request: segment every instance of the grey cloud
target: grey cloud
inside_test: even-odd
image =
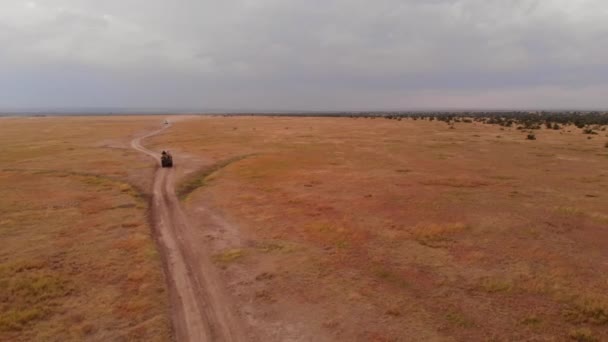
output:
[[[25,106],[132,107],[196,107],[270,109],[335,109],[419,107],[442,107],[472,101],[467,107],[508,106],[506,99],[512,98],[516,106],[553,107],[562,104],[556,97],[588,100],[594,106],[608,106],[608,100],[593,97],[607,86],[608,24],[605,20],[608,4],[601,0],[557,1],[529,0],[408,0],[312,0],[284,1],[276,0],[194,1],[125,0],[91,1],[62,0],[30,2],[3,0],[0,19],[0,108]],[[537,94],[538,101],[524,94]]]

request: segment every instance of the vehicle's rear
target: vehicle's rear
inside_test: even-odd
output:
[[[164,167],[172,167],[173,165],[172,157],[170,154],[166,153],[161,156],[161,166]]]

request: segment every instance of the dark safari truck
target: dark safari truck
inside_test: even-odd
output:
[[[168,152],[166,151],[162,151],[161,158],[161,165],[163,168],[166,167],[172,167],[173,165],[172,155]]]

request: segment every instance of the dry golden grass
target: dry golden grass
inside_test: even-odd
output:
[[[570,331],[569,335],[570,339],[575,341],[582,342],[595,342],[599,341],[599,339],[593,335],[592,331],[590,329],[586,328],[575,328]]]
[[[0,341],[126,340],[161,341],[170,339],[166,292],[161,265],[147,220],[147,195],[142,191],[149,186],[147,178],[151,179],[153,167],[150,162],[130,150],[129,143],[132,133],[144,131],[160,121],[155,118],[60,118],[0,119],[0,144],[4,147],[0,157],[0,240],[3,246],[0,250]]]
[[[441,246],[446,244],[444,243],[451,241],[456,234],[466,231],[469,227],[465,224],[461,223],[453,223],[451,224],[448,223],[444,224],[420,224],[412,229],[412,233],[415,239],[423,245],[431,246]]]
[[[234,262],[244,257],[245,255],[244,251],[240,249],[230,249],[218,254],[214,255],[213,260],[217,262],[218,263],[225,263],[223,264]]]
[[[608,299],[604,296],[593,296],[595,297],[587,298],[577,299],[567,311],[565,314],[568,319],[576,323],[588,323],[596,325],[608,325]]]
[[[176,190],[176,194],[180,199],[184,199],[191,193],[197,189],[205,185],[208,178],[212,177],[214,173],[219,171],[223,168],[228,166],[233,163],[234,163],[239,161],[249,156],[238,156],[224,160],[203,168],[195,172],[188,175],[188,177],[180,182]]]
[[[329,334],[337,340],[407,340],[523,340],[608,339],[608,327],[604,321],[608,248],[608,162],[603,144],[588,139],[575,128],[535,131],[536,141],[526,141],[526,132],[475,123],[457,123],[452,130],[445,123],[428,121],[336,118],[292,118],[212,117],[176,123],[169,132],[150,140],[156,147],[170,146],[176,156],[188,155],[217,164],[244,155],[252,156],[226,165],[211,177],[205,177],[204,187],[191,187],[185,209],[195,218],[201,205],[225,216],[242,238],[218,244],[215,254],[239,248],[248,254],[225,267],[229,283],[237,284],[235,292],[255,302],[257,293],[271,293],[272,304],[261,301],[252,309],[263,317],[275,317],[278,309],[281,324],[290,324]],[[270,241],[277,245],[298,246],[286,253],[259,247]],[[273,279],[252,285],[250,280],[263,273],[273,273]]]

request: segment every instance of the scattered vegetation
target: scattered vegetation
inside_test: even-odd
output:
[[[584,128],[583,130],[583,134],[592,135],[597,135],[598,133],[593,130],[594,129],[588,128]]]
[[[430,247],[442,247],[451,241],[451,237],[470,228],[466,224],[460,223],[453,223],[451,224],[425,224],[416,226],[412,231],[412,234],[416,241],[423,245]]]
[[[608,300],[597,298],[587,298],[576,303],[564,313],[569,321],[576,323],[587,323],[597,325],[608,325]]]
[[[463,328],[470,328],[475,326],[475,324],[461,312],[459,311],[452,311],[448,313],[447,312],[446,318],[449,322],[456,326]]]
[[[69,295],[73,289],[69,281],[65,278],[47,271],[38,269],[38,267],[44,267],[43,263],[39,265],[29,264],[35,269],[20,268],[26,264],[13,264],[10,268],[5,266],[0,275],[0,302],[9,310],[0,310],[0,331],[20,331],[33,322],[57,312],[62,298]]]
[[[338,117],[365,118],[381,118],[400,121],[404,119],[436,121],[446,122],[452,129],[455,123],[478,123],[499,125],[507,128],[516,127],[523,130],[539,130],[544,124],[547,129],[559,130],[567,126],[574,126],[583,130],[584,134],[597,134],[594,130],[605,130],[608,125],[608,112],[592,111],[533,111],[478,112],[468,111],[461,112],[364,112],[356,113],[346,112],[324,113],[294,113],[284,114],[270,113],[265,115],[276,117],[281,116],[301,116]],[[229,114],[223,116],[246,116],[252,114]]]
[[[149,119],[64,117],[60,118],[21,118],[2,122],[0,141],[4,150],[0,160],[0,242],[0,341],[137,340],[167,340],[171,337],[168,306],[161,264],[147,222],[146,212],[147,198],[139,189],[147,188],[148,180],[141,173],[150,168],[148,160],[128,151],[129,136]],[[108,144],[125,147],[123,152],[120,147],[107,148]]]
[[[575,207],[560,206],[555,208],[555,211],[561,214],[568,216],[575,216],[583,218],[587,218],[600,223],[608,224],[608,215],[600,213],[594,212],[588,212]],[[595,179],[586,179],[582,181],[585,183],[595,183],[599,181]]]
[[[339,317],[342,340],[355,340],[364,334],[362,329],[386,332],[387,340],[403,338],[402,331],[412,331],[412,339],[497,340],[568,340],[571,328],[589,327],[598,341],[608,338],[608,325],[591,323],[601,317],[591,305],[586,309],[571,302],[573,294],[602,294],[607,290],[602,275],[605,259],[603,251],[605,203],[601,190],[606,186],[604,136],[581,134],[586,127],[601,132],[586,114],[556,113],[556,120],[535,114],[521,116],[496,112],[494,120],[457,112],[448,119],[420,112],[420,117],[375,117],[375,121],[357,118],[201,118],[169,132],[166,138],[189,140],[175,148],[218,159],[250,152],[264,155],[228,168],[208,179],[214,185],[205,190],[211,203],[235,219],[248,237],[245,257],[233,262],[245,265],[252,271],[244,280],[260,279],[249,293],[253,299],[255,291],[268,290],[285,305],[307,305],[316,316],[318,305],[331,310],[329,316],[335,320],[335,312],[353,312]],[[299,246],[295,253],[283,253],[282,240]],[[382,319],[370,321],[357,318],[362,312]],[[238,122],[240,136],[225,135]],[[539,140],[524,142],[528,133],[534,133]],[[568,317],[562,309],[571,305],[573,311]],[[577,126],[562,119],[582,120]],[[265,272],[278,275],[267,282]],[[243,153],[241,139],[249,142]],[[329,319],[319,316],[317,322]]]
[[[186,197],[197,189],[205,185],[207,178],[214,173],[232,164],[242,160],[250,156],[251,155],[244,155],[242,156],[238,156],[224,160],[210,166],[202,168],[202,169],[190,175],[176,187],[176,192],[177,196],[181,199],[185,199]]]
[[[578,328],[571,330],[569,334],[569,338],[574,341],[581,342],[598,342],[599,340],[598,338],[594,336],[591,330],[587,328]]]
[[[529,326],[536,326],[542,323],[542,320],[536,315],[532,315],[525,318],[521,321],[521,324]]]
[[[491,277],[485,277],[480,282],[480,286],[483,291],[490,293],[494,293],[507,292],[511,290],[513,286],[512,282],[498,279]]]
[[[408,288],[410,285],[405,278],[397,274],[385,266],[383,265],[375,265],[372,270],[373,274],[378,278],[386,282],[396,286],[399,288]]]
[[[213,257],[214,261],[225,264],[231,263],[240,259],[245,255],[244,251],[241,249],[229,249],[227,250],[217,254]]]
[[[273,253],[278,252],[285,253],[289,253],[297,250],[297,246],[293,244],[283,241],[267,241],[255,245],[256,249],[261,252],[266,253]]]

